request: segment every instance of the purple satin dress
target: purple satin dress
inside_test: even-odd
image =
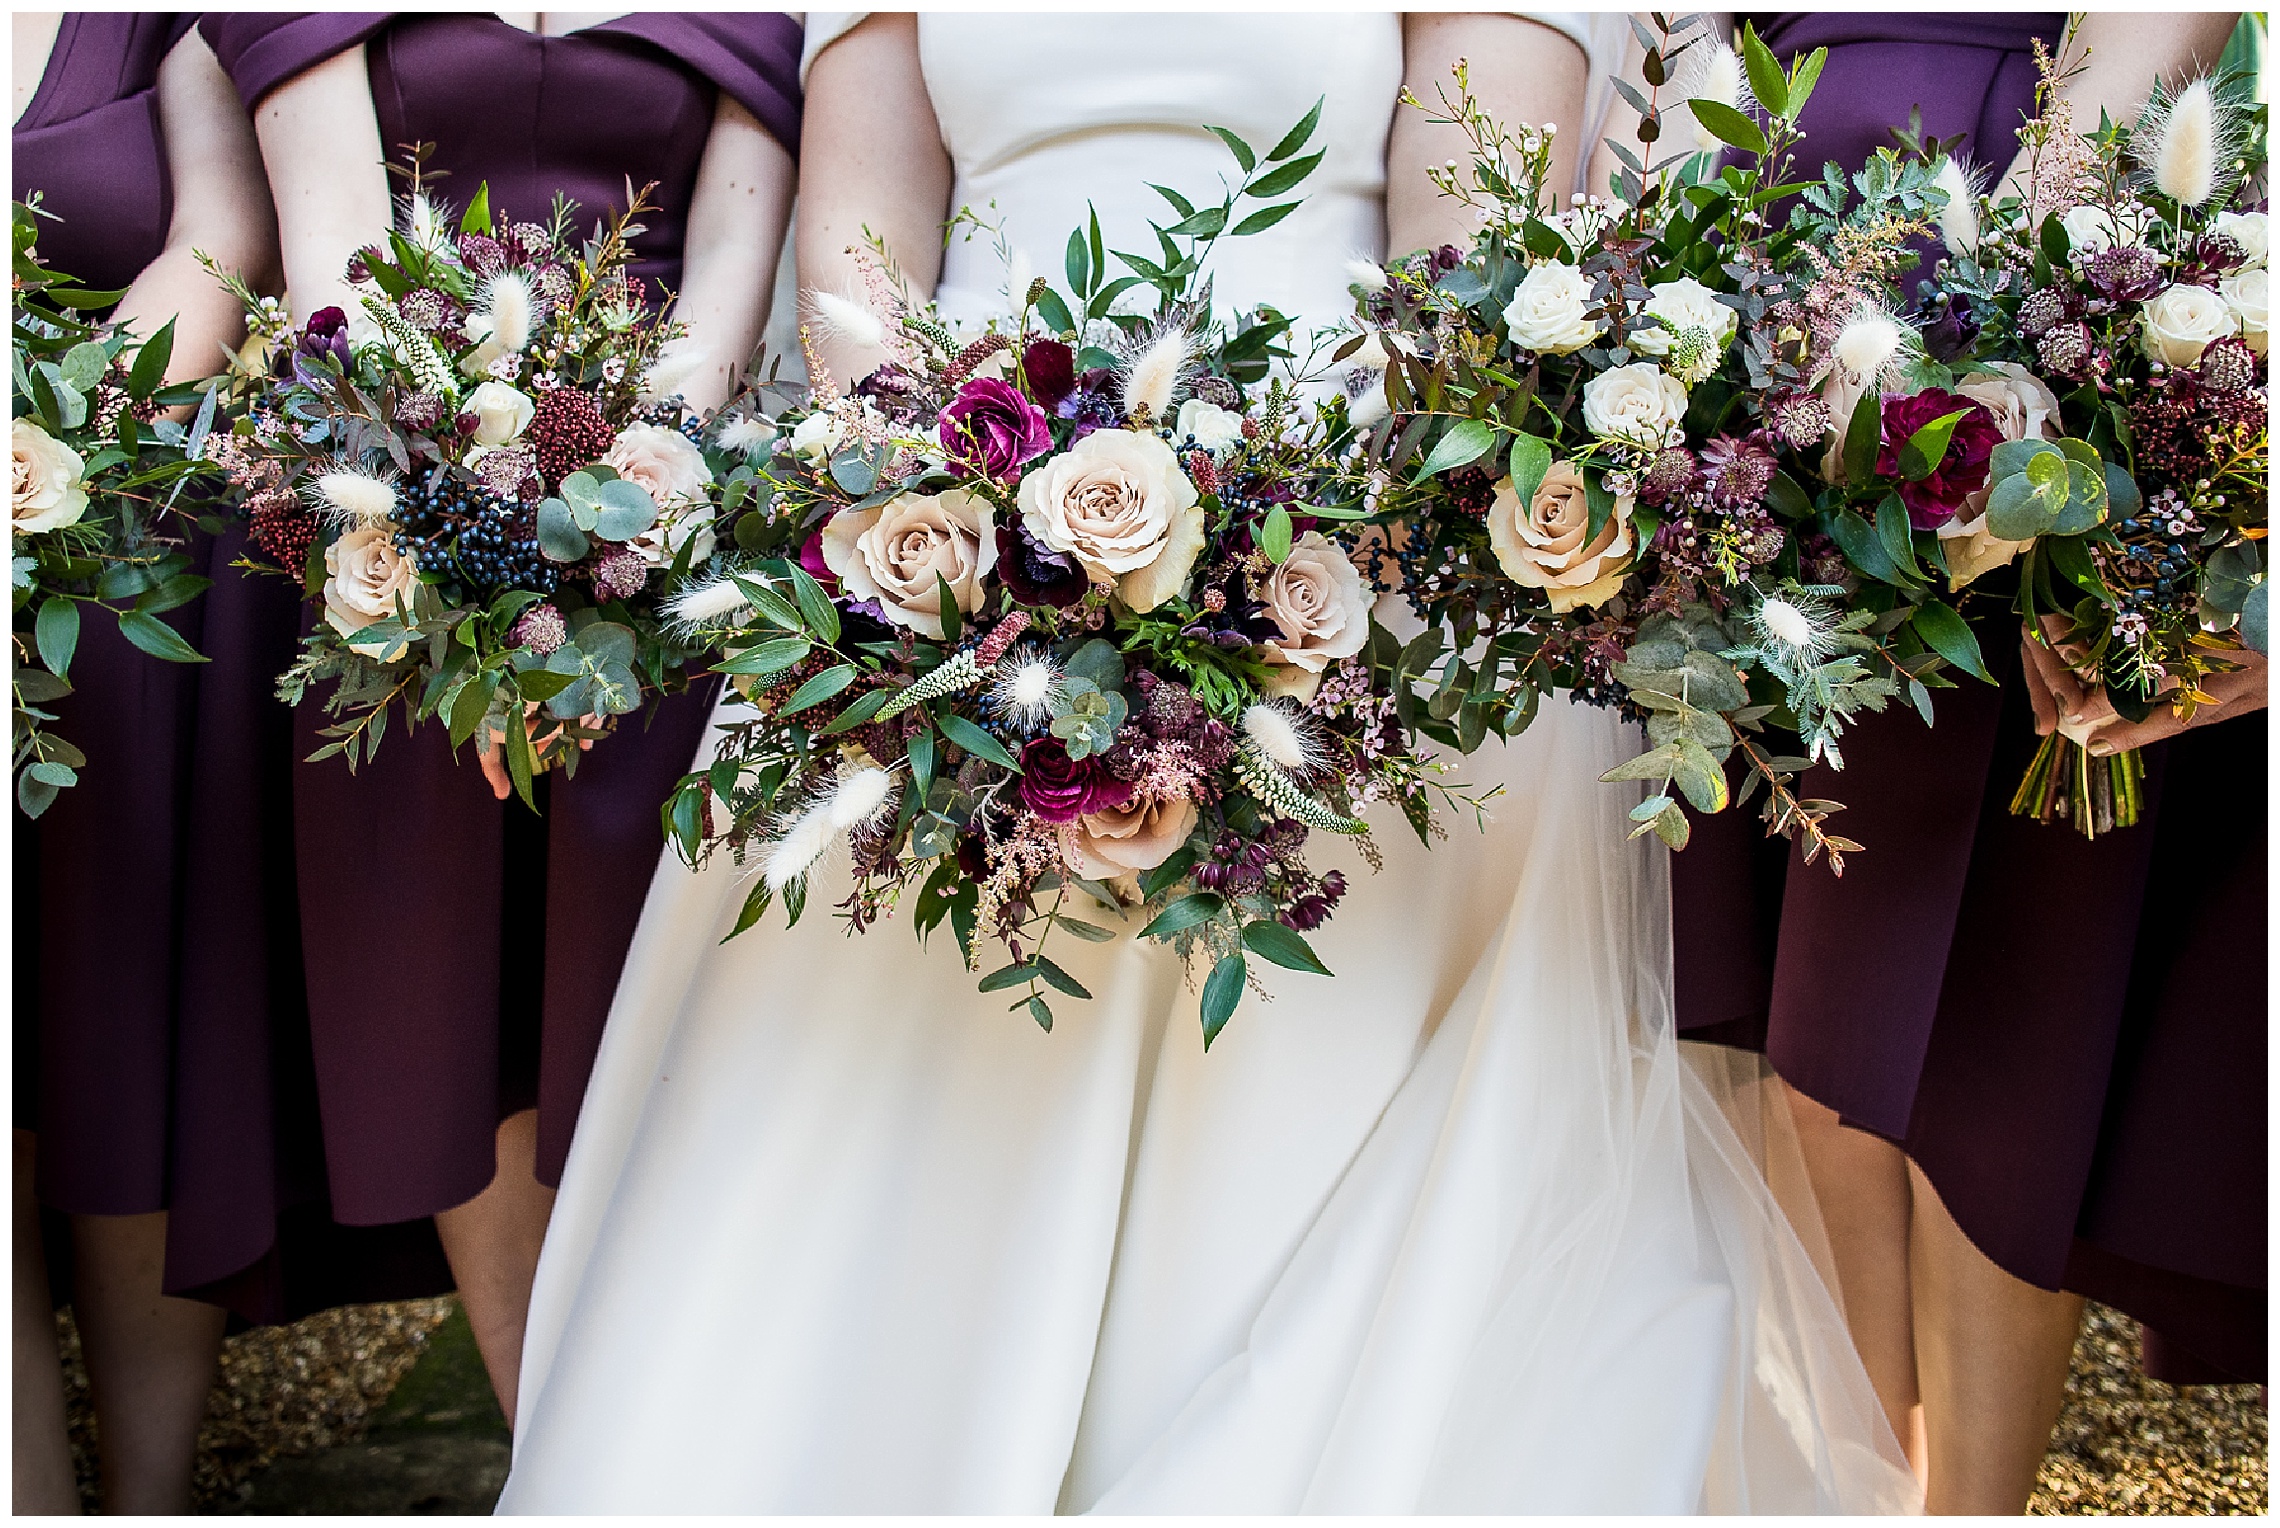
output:
[[[493,799],[470,748],[455,761],[438,723],[407,735],[396,720],[375,761],[352,776],[339,758],[293,765],[292,799],[310,1021],[333,1212],[350,1225],[407,1221],[464,1203],[492,1179],[496,1123],[517,1109],[539,1109],[538,1176],[558,1181],[622,962],[663,844],[657,808],[695,755],[712,697],[703,686],[630,717],[581,762],[575,777],[545,776],[536,795],[544,815]],[[557,191],[579,203],[582,226],[624,201],[626,184],[658,183],[635,271],[667,290],[678,285],[686,215],[720,91],[729,94],[796,153],[800,26],[780,14],[643,13],[562,37],[533,36],[484,14],[208,14],[201,27],[249,107],[294,75],[361,44],[384,144],[433,143],[440,198],[460,206],[486,183],[494,214],[531,221],[546,217]],[[294,758],[317,747],[322,707],[311,702],[297,713]]]
[[[1999,688],[1970,682],[1938,694],[1936,730],[1902,711],[1867,718],[1847,740],[1845,771],[1813,771],[1799,792],[1848,802],[1841,829],[1867,846],[1840,880],[1763,837],[1752,813],[1711,818],[1673,865],[1678,1021],[1691,1037],[1762,1047],[1782,1077],[1856,1126],[1898,1142],[1922,1168],[1974,1244],[2017,1278],[2110,1301],[2147,1324],[2149,1366],[2180,1383],[2264,1374],[2265,1182],[2264,717],[2222,724],[2148,750],[2148,811],[2139,826],[2090,843],[2069,828],[2010,816],[2007,803],[2035,747],[2013,616],[1991,608],[1977,628]],[[1999,170],[2015,151],[2014,127],[2032,107],[2031,36],[2056,39],[2059,15],[1850,13],[1751,17],[1779,56],[1826,45],[1831,53],[1804,120],[1811,154],[1857,165],[1919,104],[1926,134],[1969,134],[1962,151]],[[2199,805],[2223,800],[2222,825]]]

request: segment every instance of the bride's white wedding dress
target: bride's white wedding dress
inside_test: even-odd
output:
[[[544,1252],[531,1313],[508,1511],[1907,1510],[1917,1498],[1832,1302],[1714,1098],[1681,1062],[1668,1017],[1667,889],[1662,851],[1624,840],[1633,793],[1595,783],[1632,746],[1608,714],[1552,702],[1525,736],[1468,760],[1458,779],[1507,785],[1484,833],[1461,821],[1430,855],[1390,812],[1379,823],[1382,875],[1319,834],[1311,848],[1354,886],[1319,943],[1335,981],[1271,969],[1207,1057],[1177,962],[1130,937],[1053,952],[1098,998],[1057,1002],[1052,1034],[974,990],[946,936],[922,951],[898,920],[855,940],[829,915],[848,873],[831,871],[794,931],[776,917],[722,945],[743,894],[738,870],[661,865],[620,988]],[[1145,180],[1208,190],[1227,164],[1203,120],[1269,144],[1326,89],[1323,166],[1306,207],[1270,234],[1221,246],[1219,295],[1332,321],[1346,311],[1344,257],[1381,251],[1384,151],[1402,64],[1393,16],[927,16],[919,24],[924,72],[957,173],[956,203],[995,209],[1032,269],[1055,269],[1060,241],[1094,200],[1112,247],[1147,249]],[[980,240],[947,251],[945,307],[988,307],[1005,276]]]

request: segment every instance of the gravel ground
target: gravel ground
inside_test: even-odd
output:
[[[460,1513],[485,1511],[503,1474],[504,1451],[472,1349],[452,1300],[445,1299],[334,1310],[288,1327],[256,1329],[229,1340],[200,1441],[196,1473],[197,1510],[206,1513]],[[2040,1514],[2262,1514],[2268,1511],[2267,1416],[2258,1386],[2172,1388],[2142,1376],[2133,1325],[2115,1312],[2094,1305],[2075,1354],[2069,1396],[2029,1512]],[[60,1316],[75,1454],[92,1511],[92,1423],[75,1330],[67,1312]]]

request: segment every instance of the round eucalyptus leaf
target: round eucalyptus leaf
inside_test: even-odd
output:
[[[2005,540],[2026,541],[2046,533],[2057,520],[2057,511],[2023,471],[1998,481],[1990,496],[1987,513],[1987,528],[1990,534]]]
[[[630,667],[636,658],[636,638],[631,628],[613,622],[597,621],[581,629],[575,637],[575,646],[596,667],[611,665]]]
[[[551,560],[565,563],[574,562],[586,556],[591,548],[586,536],[575,523],[571,508],[563,499],[551,497],[541,502],[537,515],[537,535],[543,555]]]
[[[2244,642],[2254,651],[2268,656],[2268,601],[2269,579],[2255,585],[2245,601],[2240,614],[2239,629]]]
[[[2058,448],[2046,440],[2036,438],[2002,442],[1995,447],[1991,459],[1991,475],[1998,481],[2023,471],[2032,458],[2044,455],[2059,456]]]
[[[2086,469],[2078,460],[2068,462],[2068,485],[2066,502],[2057,515],[2053,525],[2054,533],[2064,535],[2080,534],[2097,526],[2105,517],[2107,506],[2106,486],[2102,472]]]
[[[621,478],[601,485],[597,497],[598,509],[594,530],[603,540],[626,541],[650,529],[657,520],[657,506],[649,494],[637,484]]]

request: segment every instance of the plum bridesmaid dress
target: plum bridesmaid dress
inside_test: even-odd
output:
[[[1762,837],[1753,812],[1712,818],[1673,865],[1678,1021],[1691,1037],[1761,1047],[1792,1086],[1909,1153],[1979,1250],[2019,1279],[2111,1302],[2145,1323],[2148,1369],[2177,1383],[2263,1378],[2265,1356],[2265,717],[2229,721],[2148,749],[2148,809],[2140,825],[2097,840],[2008,814],[2008,801],[2036,745],[2005,581],[1990,575],[1978,629],[1997,687],[1968,681],[1938,696],[1936,730],[1901,711],[1866,719],[1848,743],[1844,772],[1814,771],[1800,790],[1848,802],[1843,831],[1867,845],[1839,880]],[[1750,17],[1778,54],[1831,49],[1805,121],[1811,154],[1856,166],[1920,105],[1926,134],[1968,134],[1963,151],[1999,172],[2015,150],[2014,128],[2033,107],[2032,37],[2054,42],[2064,18],[2054,14],[1923,15],[1891,12]]]
[[[618,974],[663,843],[657,809],[695,754],[712,697],[704,686],[624,720],[571,777],[544,776],[536,797],[544,815],[494,800],[470,749],[454,760],[439,725],[393,734],[354,777],[338,758],[292,765],[291,800],[309,1014],[333,1214],[353,1226],[417,1220],[467,1201],[493,1177],[495,1125],[517,1110],[539,1108],[538,1176],[557,1182]],[[294,75],[361,44],[384,145],[431,143],[440,199],[460,206],[487,182],[494,212],[526,221],[546,218],[557,191],[578,202],[583,225],[624,203],[626,184],[658,183],[633,269],[657,290],[678,287],[685,220],[719,93],[726,92],[796,153],[800,25],[780,14],[643,13],[554,38],[527,33],[485,14],[209,13],[200,26],[249,108]],[[316,749],[322,708],[312,702],[295,714],[292,758]]]
[[[337,1236],[324,1209],[322,1159],[303,1102],[313,1094],[301,1000],[286,792],[289,719],[272,697],[273,679],[293,654],[298,600],[283,581],[247,580],[229,568],[245,551],[242,531],[191,537],[195,569],[215,580],[205,597],[164,617],[211,660],[194,666],[164,664],[131,647],[105,619],[84,625],[62,710],[68,735],[90,755],[89,770],[40,820],[15,824],[15,1124],[38,1133],[38,1197],[50,1212],[109,1215],[168,1211],[165,1290],[211,1300],[257,1321],[344,1299],[449,1287],[439,1248],[398,1237]],[[156,96],[159,64],[197,22],[196,13],[71,13],[63,17],[42,81],[13,134],[13,192],[19,200],[35,192],[60,220],[39,225],[42,258],[98,289],[125,289],[162,250],[172,216],[172,191]],[[279,1249],[288,1240],[302,1249],[289,1292]],[[70,1243],[54,1226],[46,1244],[61,1265]]]

